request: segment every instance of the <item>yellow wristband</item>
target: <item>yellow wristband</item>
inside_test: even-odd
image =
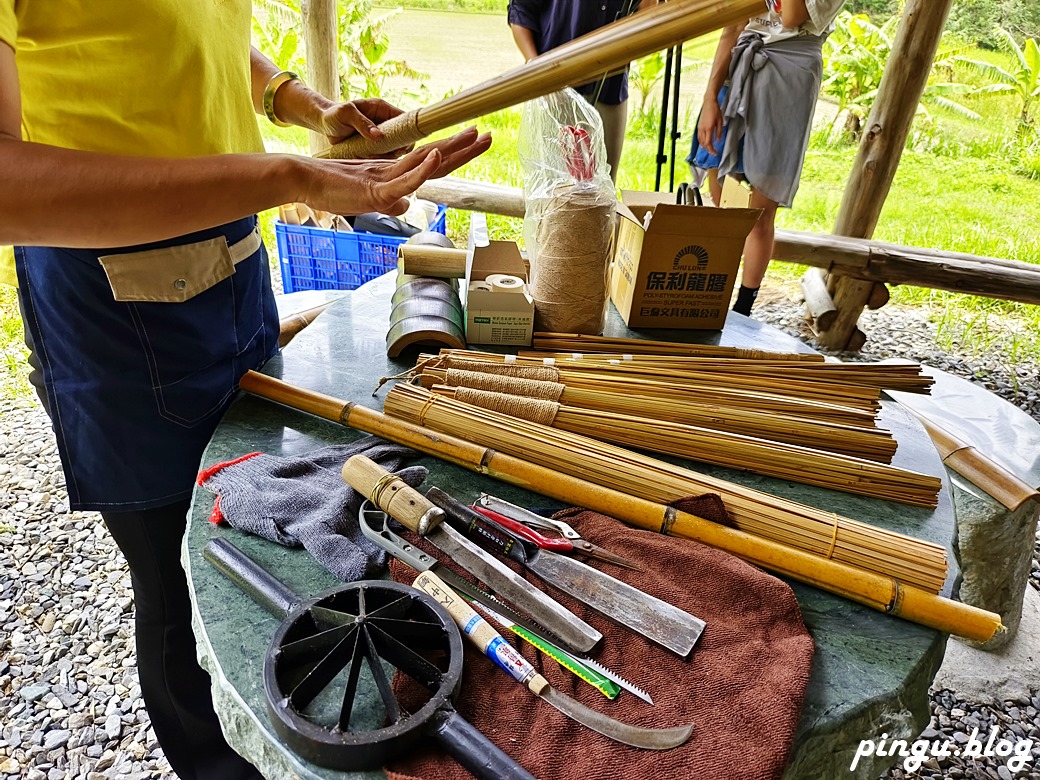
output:
[[[286,83],[293,80],[299,80],[299,76],[295,73],[290,71],[280,71],[272,76],[265,88],[263,96],[263,106],[264,112],[268,119],[276,126],[285,127],[291,126],[291,123],[284,122],[277,117],[274,108],[274,102],[277,91]]]

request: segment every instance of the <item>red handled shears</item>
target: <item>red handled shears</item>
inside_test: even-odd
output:
[[[634,570],[641,571],[642,567],[626,558],[611,552],[582,538],[572,527],[563,522],[546,518],[492,496],[482,495],[472,508],[518,537],[542,549],[565,554],[577,554],[600,560]],[[553,530],[563,533],[562,537],[546,536],[531,526],[536,526],[545,530]]]

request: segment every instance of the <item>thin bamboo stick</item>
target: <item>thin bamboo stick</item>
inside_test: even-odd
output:
[[[456,436],[460,436],[518,457],[656,502],[668,503],[687,496],[708,492],[720,494],[738,528],[853,565],[860,564],[860,549],[882,561],[876,571],[937,593],[946,579],[946,549],[905,535],[893,533],[794,502],[702,474],[579,435],[486,410],[479,410],[445,397],[439,397],[422,388],[399,383],[388,395],[384,403],[385,413]],[[911,551],[908,563],[891,554],[892,549],[901,547]]]
[[[986,642],[1002,627],[999,615],[912,587],[893,579],[766,540],[672,508],[585,481],[467,441],[395,419],[371,409],[300,388],[250,370],[239,383],[244,391],[410,447],[467,469],[563,501],[610,515],[637,527],[694,540],[731,553],[747,561],[887,613],[974,641]]]
[[[370,140],[358,135],[335,145],[322,156],[351,158],[391,152],[432,133],[565,88],[582,84],[599,75],[621,70],[632,61],[734,23],[745,21],[761,8],[761,0],[671,0],[605,26],[544,53],[521,66],[436,103],[382,123],[383,139]]]
[[[577,334],[546,332],[534,332],[532,346],[534,350],[569,352],[606,352],[636,354],[703,356],[742,358],[761,358],[811,362],[824,362],[824,356],[817,353],[782,353],[714,345],[701,345],[667,341],[635,339]]]

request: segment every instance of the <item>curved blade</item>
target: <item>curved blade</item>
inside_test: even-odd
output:
[[[632,746],[649,750],[667,750],[683,744],[689,739],[693,731],[693,725],[662,729],[651,729],[623,723],[593,710],[547,685],[544,690],[538,694],[540,698],[572,719],[593,730],[613,740]]]

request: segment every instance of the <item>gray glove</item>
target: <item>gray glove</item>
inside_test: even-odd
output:
[[[379,575],[386,566],[386,553],[364,537],[359,528],[358,512],[364,497],[348,485],[341,476],[342,465],[353,455],[362,453],[416,488],[428,474],[426,467],[414,466],[398,471],[404,459],[419,457],[419,452],[372,436],[368,436],[352,444],[326,447],[298,457],[278,457],[259,453],[205,469],[199,476],[198,484],[217,494],[212,521],[225,520],[233,527],[290,547],[304,546],[319,563],[343,581],[353,581]]]

